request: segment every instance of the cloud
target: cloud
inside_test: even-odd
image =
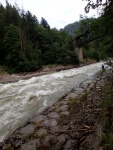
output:
[[[87,3],[81,0],[7,0],[10,2],[8,3],[14,4],[16,2],[19,6],[21,8],[23,7],[25,10],[26,12],[27,10],[31,11],[31,13],[36,15],[39,21],[40,21],[41,17],[44,17],[50,25],[51,27],[62,28],[66,25],[73,22],[78,21],[79,19],[80,14],[81,14],[85,15],[84,10],[84,8],[86,4]],[[1,3],[4,4],[5,4],[5,0],[1,0]],[[93,12],[89,15],[94,14],[94,12]]]

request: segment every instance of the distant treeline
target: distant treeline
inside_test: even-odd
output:
[[[78,64],[78,60],[76,56],[74,51],[71,48],[71,38],[64,30],[60,31],[54,28],[52,30],[47,22],[43,17],[39,23],[38,18],[29,11],[25,12],[22,8],[22,10],[15,5],[13,7],[7,0],[5,8],[1,3],[0,6],[0,65],[5,66],[6,66],[16,72],[25,71],[34,71],[40,68],[44,65],[53,64],[60,64],[64,65],[73,64]]]

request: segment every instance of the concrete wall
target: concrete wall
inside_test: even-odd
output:
[[[75,52],[80,62],[81,61],[83,60],[83,56],[82,49],[81,47],[78,47],[77,41],[74,39],[72,42],[72,46],[74,51],[75,49]]]
[[[75,48],[75,52],[79,60],[79,61],[83,61],[83,57],[82,48]]]

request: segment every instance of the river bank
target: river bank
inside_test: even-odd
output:
[[[16,82],[20,80],[30,79],[28,78],[39,76],[48,74],[60,71],[69,69],[76,68],[88,65],[93,63],[97,63],[96,62],[95,60],[91,60],[89,61],[88,61],[83,64],[78,65],[74,65],[62,66],[63,65],[55,66],[47,66],[41,69],[34,72],[27,72],[14,74],[10,74],[6,72],[5,73],[1,73],[0,76],[0,83],[4,83],[3,84],[7,83]]]
[[[102,149],[101,141],[102,127],[103,118],[100,117],[101,109],[101,104],[105,96],[105,94],[103,90],[103,88],[107,83],[108,85],[107,79],[110,79],[111,75],[112,75],[110,70],[108,70],[99,75],[86,80],[77,87],[72,89],[69,93],[62,97],[61,99],[45,110],[39,115],[35,116],[29,120],[28,121],[25,126],[18,129],[4,142],[0,145],[2,150],[38,150],[36,149],[43,150],[62,150],[88,150],[92,149],[94,150],[98,150]]]

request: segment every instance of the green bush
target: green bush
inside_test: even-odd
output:
[[[100,53],[96,50],[93,48],[90,49],[88,54],[89,58],[94,59],[98,62],[100,59]]]

